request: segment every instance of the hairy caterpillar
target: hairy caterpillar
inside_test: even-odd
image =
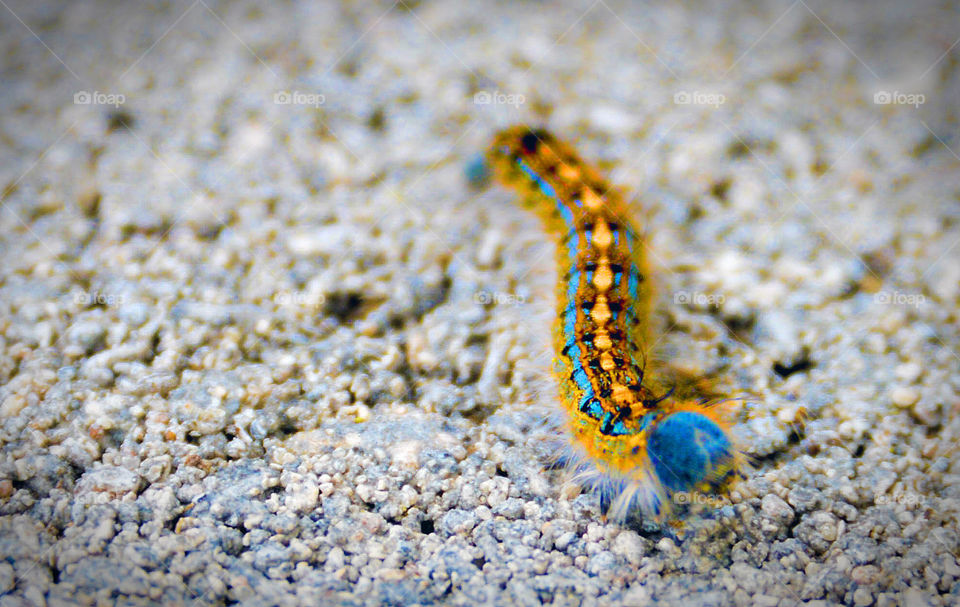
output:
[[[693,491],[723,491],[741,468],[744,456],[735,446],[728,427],[714,407],[673,395],[667,381],[654,375],[647,364],[652,293],[642,242],[620,197],[596,171],[584,164],[571,148],[544,131],[517,126],[498,133],[487,155],[497,177],[518,192],[524,206],[535,211],[556,241],[558,266],[557,317],[554,328],[555,366],[578,481],[598,488],[612,518],[622,521],[635,508],[660,521],[671,511],[671,500]]]

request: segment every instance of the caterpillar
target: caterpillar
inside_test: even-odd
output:
[[[558,284],[556,291],[557,315],[553,331],[555,373],[559,382],[562,408],[576,481],[600,491],[604,513],[621,522],[635,509],[660,522],[672,512],[672,500],[679,502],[693,491],[723,492],[742,469],[744,455],[736,446],[728,425],[715,406],[674,395],[669,381],[648,364],[653,290],[644,253],[645,243],[629,218],[624,201],[598,172],[581,161],[573,149],[544,130],[518,126],[497,133],[486,157],[499,180],[518,193],[522,206],[534,210],[557,244]]]

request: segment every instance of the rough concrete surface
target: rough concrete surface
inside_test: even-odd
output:
[[[522,605],[953,605],[960,599],[959,308],[960,296],[960,9],[952,3],[830,3],[814,0],[745,3],[517,2],[158,2],[138,3],[2,1],[0,23],[0,606],[97,604]],[[554,273],[552,244],[506,189],[485,186],[477,158],[497,129],[516,123],[547,125],[621,185],[648,236],[659,283],[657,356],[737,396],[734,431],[754,461],[746,479],[718,503],[685,505],[671,524],[604,522],[597,495],[580,490],[550,465],[556,390],[549,372]]]

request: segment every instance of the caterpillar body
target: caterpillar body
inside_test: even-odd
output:
[[[518,193],[523,206],[535,211],[557,243],[558,283],[556,292],[557,314],[554,328],[555,372],[557,376],[577,481],[598,489],[611,517],[621,521],[637,507],[645,515],[662,521],[671,510],[671,502],[678,494],[695,491],[722,492],[742,467],[743,457],[717,409],[694,400],[673,397],[667,381],[655,375],[647,360],[653,292],[644,253],[645,244],[629,217],[623,200],[598,172],[582,162],[571,147],[542,130],[519,126],[497,133],[487,156],[498,178]]]

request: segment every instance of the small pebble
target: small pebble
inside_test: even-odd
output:
[[[903,408],[907,408],[911,407],[918,402],[920,395],[919,391],[915,388],[906,386],[898,386],[892,390],[891,396],[893,403],[899,407]]]

